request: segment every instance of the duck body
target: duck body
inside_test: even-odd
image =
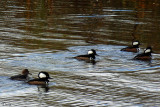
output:
[[[75,57],[76,59],[83,60],[94,60],[95,59],[95,55],[91,55],[93,54],[89,55],[80,55]]]
[[[51,79],[48,73],[43,71],[41,71],[40,73],[39,71],[38,77],[40,78],[33,79],[28,81],[27,83],[31,85],[47,85],[49,81],[48,79]]]
[[[139,50],[139,48],[131,47],[128,47],[121,49],[121,51],[134,52],[138,52]]]
[[[139,41],[134,41],[133,43],[132,41],[132,46],[129,46],[125,48],[121,49],[121,51],[132,52],[139,52],[140,48],[139,47],[140,44]]]
[[[149,55],[142,53],[143,54],[138,54],[138,55],[134,57],[134,59],[141,60],[151,60],[153,58],[151,57],[153,56]]]
[[[23,75],[19,74],[20,75],[16,75],[9,78],[12,80],[16,80],[23,81],[27,80],[28,75],[27,77],[27,75]]]
[[[29,69],[25,69],[21,72],[23,73],[18,75],[12,76],[9,78],[12,80],[16,80],[23,81],[28,80],[29,76],[28,78],[28,74],[30,74],[28,70]]]
[[[47,79],[42,79],[44,78],[40,79],[42,78],[36,78],[38,79],[34,79],[27,82],[28,84],[33,85],[44,85],[48,84],[49,80]]]

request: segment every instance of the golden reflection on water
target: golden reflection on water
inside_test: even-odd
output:
[[[26,37],[19,40],[22,43],[17,43],[16,39],[13,40],[14,45],[20,45],[24,46],[26,44],[26,48],[30,46],[30,48],[42,48],[65,49],[66,44],[63,40],[59,42],[55,40],[50,42],[49,39],[64,39],[68,40],[70,39],[75,40],[77,35],[82,37],[77,40],[83,40],[88,43],[92,43],[115,44],[122,44],[118,43],[111,42],[111,40],[120,41],[129,41],[129,43],[134,39],[138,40],[144,43],[144,49],[148,45],[153,46],[158,53],[160,46],[157,44],[160,39],[159,32],[159,26],[158,22],[159,12],[159,1],[155,0],[151,1],[147,0],[137,0],[139,1],[134,0],[130,1],[126,0],[117,0],[119,1],[114,0],[110,1],[111,0],[102,1],[104,0],[94,1],[81,1],[83,2],[73,1],[67,2],[63,1],[49,0],[44,0],[40,1],[34,0],[35,1],[28,0],[25,2],[20,2],[15,0],[9,4],[7,1],[3,1],[3,6],[1,14],[6,15],[4,16],[14,17],[13,19],[11,18],[7,19],[7,20],[3,19],[3,22],[7,22],[6,23],[8,27],[13,28],[24,31],[22,34],[26,34]],[[13,31],[12,33],[17,33],[21,35],[20,31]],[[10,12],[6,13],[5,12],[6,9],[11,10]],[[7,24],[8,21],[15,24]],[[12,3],[13,4],[18,7],[12,7]],[[57,42],[52,46],[51,46],[53,42]],[[129,10],[133,8],[132,12]],[[44,37],[47,40],[43,40]],[[110,39],[110,42],[106,41]],[[75,42],[74,45],[78,45]],[[12,8],[15,10],[13,12]],[[23,8],[19,7],[23,6]],[[16,20],[20,20],[19,22]]]

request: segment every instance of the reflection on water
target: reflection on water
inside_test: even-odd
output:
[[[159,12],[160,1],[156,0],[94,0],[88,1],[84,0],[78,1],[71,0],[67,1],[63,0],[30,0],[24,1],[12,0],[4,0],[0,2],[0,65],[0,102],[1,100],[0,106],[40,106],[44,107],[53,106],[97,106],[101,107],[106,106],[134,106],[138,107],[147,106],[160,106],[159,88],[160,84],[159,75],[160,65],[159,60],[160,44],[159,46],[160,36],[159,24],[160,18],[160,10]],[[13,81],[8,78],[14,75],[25,68],[30,70],[34,77],[37,77],[38,72],[43,71],[49,72],[49,73],[54,79],[50,81],[48,86],[33,86],[21,81]],[[125,52],[119,50],[131,44],[132,40],[139,40],[141,43],[141,52],[148,46],[152,46],[154,53],[151,61],[138,61],[132,59],[139,53]],[[80,61],[73,58],[78,55],[86,53],[89,49],[95,49],[98,55],[95,61]]]
[[[38,91],[41,92],[48,92],[49,91],[49,87],[47,86],[38,86]]]

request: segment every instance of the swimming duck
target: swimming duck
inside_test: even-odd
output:
[[[30,74],[28,70],[29,69],[25,69],[21,72],[23,73],[18,75],[12,76],[9,78],[13,80],[18,80],[23,81],[28,80],[29,77],[27,76]]]
[[[88,54],[84,55],[79,55],[73,58],[75,58],[81,60],[94,60],[95,59],[95,55],[97,55],[96,51],[94,49],[90,49],[92,50],[88,51]]]
[[[37,79],[33,79],[28,81],[27,83],[31,85],[47,85],[49,81],[48,79],[53,79],[51,78],[50,78],[49,74],[47,72],[41,71],[40,73],[39,71],[38,78]]]
[[[125,48],[121,49],[121,51],[133,52],[137,52],[141,49],[139,48],[140,42],[138,41],[133,41],[132,44],[132,46],[129,46]]]
[[[152,58],[151,52],[152,53],[153,52],[151,47],[147,47],[144,51],[143,53],[139,54],[138,55],[134,57],[134,59],[141,60],[151,60]]]

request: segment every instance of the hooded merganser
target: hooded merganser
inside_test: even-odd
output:
[[[40,73],[39,71],[38,78],[37,79],[29,80],[27,83],[31,85],[44,85],[48,84],[49,80],[47,79],[53,79],[51,78],[50,78],[49,74],[47,72],[41,71]]]
[[[134,59],[141,60],[151,60],[152,56],[151,53],[153,52],[151,47],[147,47],[144,51],[143,53],[139,54],[138,55],[134,57]]]
[[[22,74],[16,75],[9,78],[13,80],[18,80],[23,81],[28,80],[29,76],[28,78],[28,74],[30,74],[28,70],[29,69],[24,69],[22,72]]]
[[[133,41],[132,44],[133,45],[122,49],[120,50],[122,51],[133,52],[137,52],[141,49],[139,49],[140,42],[138,41]]]
[[[90,52],[89,50],[87,55],[79,55],[73,58],[75,58],[81,60],[94,60],[95,59],[95,55],[97,55],[96,51],[93,49],[90,50]]]

